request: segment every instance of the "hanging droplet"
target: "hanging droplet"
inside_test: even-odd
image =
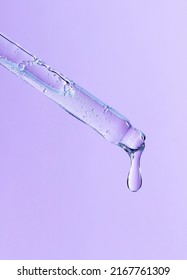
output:
[[[143,144],[138,150],[134,151],[130,150],[126,150],[129,155],[131,160],[131,164],[130,169],[127,180],[127,184],[129,189],[134,192],[138,191],[141,188],[142,184],[142,177],[140,171],[140,161],[142,153],[144,149],[145,145]]]

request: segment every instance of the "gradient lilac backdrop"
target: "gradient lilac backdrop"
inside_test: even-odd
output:
[[[144,131],[147,137],[146,149],[142,159],[143,187],[138,193],[131,193],[126,186],[126,179],[129,168],[129,159],[123,150],[109,143],[88,127],[69,115],[54,103],[2,67],[0,67],[0,90],[1,94],[0,115],[0,259],[187,259],[187,165],[186,161],[187,121],[187,2],[166,0],[142,1],[69,0],[63,1],[20,1],[6,1],[2,4],[0,20],[1,32],[38,56],[126,116],[134,126]]]

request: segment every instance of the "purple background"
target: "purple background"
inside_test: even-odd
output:
[[[126,179],[129,168],[129,158],[121,149],[109,143],[87,126],[76,120],[36,90],[0,66],[1,96],[0,113],[0,259],[187,259],[187,166],[186,155],[187,127],[185,123],[187,119],[187,1],[138,1],[87,1],[80,0],[52,1],[5,1],[1,10],[0,24],[1,32],[44,60],[53,67],[71,78],[83,87],[127,117],[134,126],[144,131],[147,137],[145,153],[142,158],[143,188],[138,193],[131,193],[126,186]]]

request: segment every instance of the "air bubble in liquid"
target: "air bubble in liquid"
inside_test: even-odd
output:
[[[110,107],[109,106],[105,104],[104,106],[104,110],[103,113],[106,114]]]
[[[26,66],[27,65],[23,62],[19,64],[18,67],[20,71],[24,71]]]

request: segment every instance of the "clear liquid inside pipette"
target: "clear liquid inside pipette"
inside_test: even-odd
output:
[[[142,180],[140,170],[140,160],[145,144],[145,137],[142,132],[134,128],[126,118],[76,84],[63,75],[53,69],[35,56],[26,51],[16,44],[0,34],[0,63],[5,67],[30,84],[61,106],[72,115],[83,122],[87,124],[99,133],[108,141],[123,148],[128,154],[131,160],[131,165],[128,177],[127,184],[131,191],[136,191],[142,186]]]

